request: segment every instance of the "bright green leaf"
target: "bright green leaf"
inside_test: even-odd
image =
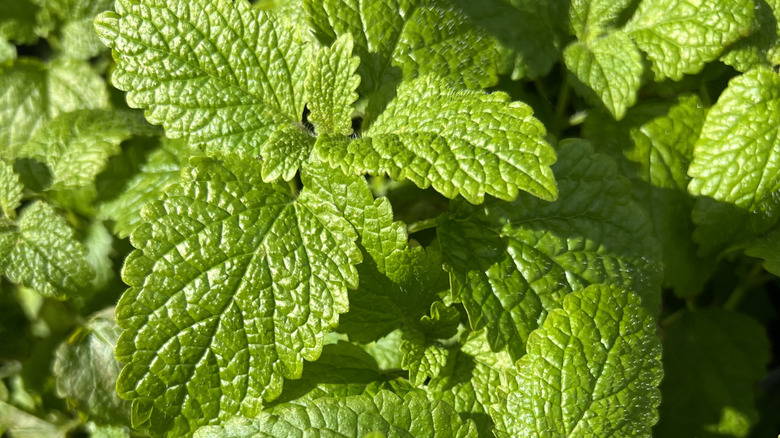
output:
[[[615,285],[637,291],[647,309],[654,314],[658,312],[660,297],[660,255],[651,224],[639,206],[632,202],[630,183],[618,174],[614,162],[605,156],[593,153],[589,144],[576,140],[563,142],[559,148],[559,161],[554,167],[560,191],[558,202],[547,203],[524,194],[512,203],[495,201],[481,208],[461,204],[452,210],[451,218],[439,227],[438,233],[445,261],[454,279],[453,292],[455,298],[463,303],[473,327],[487,326],[488,339],[495,352],[507,348],[515,360],[524,354],[526,338],[553,309],[559,308],[565,295],[593,284]]]
[[[618,288],[595,285],[565,296],[561,308],[551,312],[540,329],[534,331],[528,339],[528,353],[516,363],[516,367],[509,377],[506,402],[493,405],[492,413],[499,436],[515,437],[524,436],[553,437],[590,436],[607,437],[651,437],[651,428],[659,417],[656,410],[661,400],[659,388],[663,375],[661,364],[661,343],[657,336],[654,318],[643,306],[638,296]]]
[[[356,90],[360,82],[360,77],[354,74],[360,64],[359,58],[352,56],[353,44],[351,34],[346,34],[335,41],[331,48],[323,48],[316,54],[313,65],[306,79],[306,91],[308,108],[311,112],[309,119],[318,134],[328,133],[347,135],[353,134],[352,125],[353,104],[358,97]]]
[[[18,175],[14,172],[13,167],[0,159],[0,208],[5,217],[11,220],[16,220],[16,215],[15,211],[21,204],[23,187],[19,180]]]
[[[565,63],[574,80],[573,84],[577,92],[593,102],[602,103],[617,120],[622,119],[627,109],[635,104],[637,92],[640,88],[644,67],[641,54],[628,36],[620,31],[615,31],[587,42],[574,42],[565,49],[563,55]]]
[[[146,205],[142,214],[145,222],[134,230],[130,240],[138,249],[127,259],[122,278],[132,288],[124,294],[117,308],[117,321],[124,330],[116,349],[117,358],[126,364],[116,386],[121,396],[133,400],[133,425],[151,421],[152,431],[180,435],[192,432],[199,426],[224,421],[236,415],[253,416],[260,411],[262,400],[272,400],[281,394],[283,378],[300,378],[304,360],[317,360],[323,347],[323,335],[337,325],[339,314],[347,311],[347,287],[356,287],[358,277],[354,265],[361,260],[354,231],[335,206],[305,188],[296,199],[285,184],[263,184],[260,175],[260,163],[256,159],[228,157],[222,162],[194,157],[181,182],[167,188],[163,200]]]
[[[778,41],[780,34],[780,27],[777,22],[780,18],[780,2],[776,0],[754,0],[755,6],[755,26],[758,30],[748,37],[740,40],[731,46],[720,58],[725,64],[730,65],[742,72],[746,72],[755,67],[762,66],[772,66],[780,63],[780,45]]]
[[[108,94],[104,80],[85,62],[68,60],[58,60],[46,65],[33,60],[24,59],[16,61],[10,68],[0,68],[0,156],[15,157],[16,151],[30,139],[33,134],[49,120],[61,113],[82,109],[106,109],[108,105]]]
[[[385,390],[372,397],[365,395],[342,398],[319,398],[304,405],[291,405],[275,409],[273,414],[263,413],[253,420],[237,418],[222,426],[202,427],[196,434],[196,438],[261,438],[323,436],[362,438],[371,433],[379,433],[389,436],[403,438],[456,438],[477,437],[473,423],[462,421],[448,404],[440,401],[428,401],[423,393],[413,392],[402,398]]]
[[[69,294],[78,292],[91,281],[95,274],[86,259],[86,249],[73,237],[73,232],[61,217],[48,205],[42,202],[36,202],[23,210],[15,227],[0,230],[0,268],[13,283],[22,284],[35,290],[43,296],[62,298]]]
[[[694,237],[708,253],[729,241],[733,243],[764,231],[778,219],[777,211],[780,206],[780,98],[780,77],[769,68],[758,68],[750,72],[732,79],[708,114],[700,137],[695,146],[693,160],[687,173],[693,178],[688,188],[691,194],[700,198],[695,205],[693,217],[698,227]]]
[[[66,57],[86,60],[97,55],[106,49],[96,34],[93,22],[97,14],[112,9],[114,4],[114,0],[34,0],[51,16],[59,22],[59,33],[53,40],[54,45],[62,50]]]
[[[639,48],[644,51],[652,62],[657,81],[667,78],[678,81],[686,74],[696,74],[709,62],[714,60],[730,45],[751,32],[754,15],[753,1],[745,0],[693,1],[687,0],[657,0],[640,2],[639,7],[625,28]]]
[[[711,438],[727,436],[747,437],[751,425],[758,418],[754,403],[755,392],[754,386],[759,379],[764,376],[769,347],[764,328],[752,319],[740,314],[714,309],[685,313],[664,329],[664,379],[661,387],[663,402],[660,409],[661,420],[655,429],[657,436],[674,438],[691,437]]]
[[[452,91],[447,83],[430,75],[404,84],[398,89],[398,95],[363,136],[354,140],[332,136],[320,136],[316,147],[320,156],[347,172],[388,173],[395,181],[406,177],[422,188],[430,186],[451,199],[460,194],[473,203],[481,203],[486,193],[508,200],[514,199],[520,189],[547,200],[556,199],[557,191],[552,173],[548,166],[555,162],[555,153],[543,138],[546,133],[543,125],[534,118],[530,107],[520,102],[509,102],[509,97],[502,93],[489,94],[472,91]]]
[[[90,420],[102,424],[129,424],[130,403],[119,398],[115,389],[116,381],[122,366],[114,357],[113,350],[121,332],[114,321],[114,308],[109,308],[94,315],[85,326],[78,329],[67,341],[63,342],[57,350],[52,372],[57,379],[57,392],[60,397],[67,398],[70,405],[87,414]]]
[[[146,109],[146,117],[151,123],[163,125],[170,138],[186,137],[193,145],[205,147],[209,151],[238,152],[259,155],[262,145],[278,128],[301,123],[304,105],[304,83],[311,51],[310,46],[296,39],[294,30],[278,21],[273,15],[253,8],[247,0],[197,0],[155,1],[117,0],[116,11],[102,14],[96,20],[96,28],[103,42],[114,50],[117,68],[113,75],[113,85],[127,92],[127,100],[131,107]]]

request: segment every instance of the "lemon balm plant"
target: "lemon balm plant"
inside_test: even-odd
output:
[[[0,301],[0,430],[15,436],[108,436],[285,437],[289,436],[544,437],[746,436],[773,432],[780,398],[767,375],[774,339],[767,338],[780,276],[780,149],[779,4],[757,0],[528,1],[524,0],[265,0],[0,0]]]

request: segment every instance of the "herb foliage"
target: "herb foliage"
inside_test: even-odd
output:
[[[778,338],[766,334],[777,322],[780,264],[780,3],[762,0],[545,0],[259,0],[0,0],[0,432],[12,436],[183,437],[337,436],[354,437],[769,436],[779,430]]]

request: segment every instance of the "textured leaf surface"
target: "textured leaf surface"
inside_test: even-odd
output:
[[[362,138],[354,140],[331,136],[320,137],[316,146],[320,155],[345,170],[373,173],[387,172],[394,179],[408,178],[421,188],[430,186],[451,199],[460,194],[473,203],[482,202],[485,193],[509,200],[514,199],[520,189],[547,200],[555,199],[557,192],[553,176],[548,166],[555,162],[555,153],[543,138],[546,133],[542,124],[533,117],[531,108],[520,102],[509,102],[509,97],[502,93],[487,94],[473,91],[451,91],[447,83],[430,75],[402,85],[397,96]],[[439,108],[435,113],[430,110],[434,107]]]
[[[662,246],[665,280],[665,284],[673,286],[678,297],[686,297],[698,293],[711,273],[714,261],[697,258],[698,247],[691,239],[694,227],[690,217],[694,201],[686,192],[690,178],[687,174],[688,167],[693,158],[693,150],[704,122],[706,111],[698,97],[688,94],[672,101],[648,101],[634,107],[621,122],[615,122],[607,115],[591,114],[585,124],[585,134],[618,161],[623,174],[632,179],[633,199],[643,207],[652,220],[657,238]]]
[[[383,391],[372,397],[366,395],[343,398],[321,398],[308,403],[304,406],[290,405],[282,409],[277,408],[273,414],[261,413],[255,420],[235,419],[222,426],[203,427],[196,433],[196,438],[259,438],[319,436],[325,436],[337,438],[364,437],[373,432],[388,436],[403,438],[451,438],[477,437],[473,423],[461,421],[452,408],[444,402],[427,400],[424,394],[417,392],[410,393],[403,399],[387,391]]]
[[[81,61],[61,60],[46,64],[31,60],[19,60],[13,66],[6,69],[0,68],[0,155],[13,157],[18,148],[28,141],[32,135],[48,120],[55,117],[60,113],[83,109],[104,109],[108,107],[108,95],[104,80],[92,70],[89,64]]]
[[[614,26],[620,15],[632,2],[632,0],[572,0],[569,10],[569,25],[572,32],[578,40],[582,42],[591,41],[604,33],[610,27]]]
[[[50,297],[64,297],[68,294],[79,292],[95,275],[86,258],[86,250],[74,237],[72,231],[62,218],[49,205],[37,201],[22,211],[16,226],[12,228],[0,229],[0,266],[11,281],[32,288],[42,295]]]
[[[494,404],[492,413],[500,436],[534,436],[547,437],[580,436],[651,437],[651,428],[659,417],[656,410],[661,400],[658,388],[663,375],[661,364],[661,343],[657,336],[654,319],[642,305],[639,296],[618,288],[595,285],[564,297],[562,308],[552,311],[541,328],[532,333],[528,341],[528,353],[516,363],[516,368],[509,378],[506,404]]]
[[[491,350],[484,331],[468,333],[459,350],[449,356],[448,361],[443,372],[428,383],[427,388],[430,397],[443,400],[452,406],[463,419],[471,419],[475,422],[481,437],[491,437],[494,424],[488,413],[490,406],[503,401],[495,388],[507,385],[506,377],[508,370],[513,369],[514,363],[507,352],[495,353]]]
[[[53,372],[57,379],[57,392],[60,397],[67,398],[70,404],[88,415],[90,420],[102,424],[129,424],[130,410],[130,403],[119,398],[115,390],[116,380],[121,370],[121,365],[115,358],[113,352],[121,331],[114,321],[113,307],[93,316],[85,327],[81,328],[57,349]]]
[[[51,188],[57,190],[81,187],[93,184],[96,176],[105,166],[109,157],[120,152],[120,143],[136,133],[152,134],[154,131],[145,126],[145,122],[132,113],[122,113],[92,110],[85,110],[62,114],[44,125],[17,154],[22,157],[33,158],[48,165],[52,175]]]
[[[23,187],[19,180],[18,175],[14,172],[13,167],[0,159],[0,208],[5,217],[12,220],[16,218],[15,210],[19,207],[21,203]]]
[[[628,36],[624,32],[616,31],[586,43],[578,42],[573,43],[564,50],[563,57],[567,67],[575,79],[574,83],[575,89],[580,94],[594,102],[603,104],[617,120],[621,119],[625,114],[626,110],[636,102],[636,94],[641,85],[641,81],[644,68],[641,54]]]
[[[694,236],[705,250],[712,250],[727,241],[733,242],[745,237],[745,233],[758,233],[764,231],[778,219],[777,211],[780,206],[780,92],[780,77],[769,68],[759,68],[732,79],[708,114],[700,137],[695,146],[693,159],[688,172],[692,179],[688,189],[693,196],[711,198],[716,204],[706,199],[698,199],[694,212],[694,220],[698,227]]]
[[[106,49],[96,34],[93,22],[97,14],[113,8],[114,0],[35,0],[47,14],[59,22],[59,35],[53,41],[68,58],[86,60],[97,55]]]
[[[495,84],[498,58],[498,52],[492,39],[483,31],[477,28],[459,12],[446,2],[422,0],[304,0],[304,5],[315,33],[322,42],[329,45],[339,36],[349,33],[353,36],[355,43],[355,54],[362,60],[358,71],[362,79],[358,91],[361,96],[370,100],[363,125],[368,127],[395,94],[395,88],[402,78],[407,79],[431,73],[451,79],[470,88],[484,88]]]
[[[732,66],[739,71],[746,72],[753,68],[761,65],[772,66],[780,62],[780,44],[777,43],[780,30],[777,23],[780,18],[780,3],[776,0],[755,0],[755,20],[756,32],[732,45],[720,58],[725,64]]]
[[[332,47],[321,49],[314,59],[313,66],[306,79],[306,90],[308,107],[311,112],[308,119],[314,126],[317,133],[329,133],[347,135],[352,135],[352,105],[358,98],[356,90],[360,82],[360,77],[355,74],[360,64],[359,58],[352,56],[353,44],[351,34],[346,34],[335,41]]]
[[[726,436],[747,436],[751,425],[758,418],[754,403],[755,396],[754,385],[764,375],[769,349],[764,327],[745,315],[719,310],[700,310],[693,313],[688,312],[664,329],[664,380],[661,386],[663,401],[660,410],[661,420],[654,430],[658,436],[677,438],[696,436],[704,438],[712,438]]]
[[[307,362],[304,366],[303,374],[300,379],[285,381],[284,390],[279,399],[275,400],[273,404],[293,402],[299,405],[311,400],[324,397],[343,397],[366,394],[372,396],[382,389],[392,390],[403,385],[406,393],[412,389],[410,385],[401,379],[393,380],[392,377],[380,371],[375,359],[358,346],[342,341],[338,343],[326,345],[323,349],[322,355],[316,362]]]
[[[153,432],[180,435],[193,432],[198,426],[221,421],[236,415],[253,416],[259,412],[262,400],[272,400],[282,392],[282,378],[300,378],[304,360],[317,360],[323,347],[323,335],[338,323],[338,315],[347,311],[347,287],[356,287],[357,273],[353,265],[360,262],[360,253],[354,242],[357,235],[333,205],[305,189],[296,199],[285,185],[265,185],[260,178],[260,163],[253,159],[229,158],[223,163],[207,159],[193,159],[181,182],[166,189],[164,200],[151,203],[143,210],[144,223],[134,230],[130,240],[138,249],[129,256],[122,277],[131,287],[117,306],[117,321],[124,331],[117,346],[117,358],[126,364],[116,387],[120,395],[133,401],[133,422],[138,425],[150,418]]]
[[[431,306],[430,315],[424,315],[415,326],[405,328],[400,350],[404,355],[402,361],[402,368],[409,371],[409,379],[412,384],[419,387],[427,380],[439,376],[450,354],[450,348],[439,341],[453,337],[457,333],[457,329],[460,322],[460,315],[457,309],[446,305],[441,301],[437,301]]]
[[[296,39],[294,31],[280,23],[268,13],[255,9],[245,0],[152,1],[120,0],[115,4],[116,12],[103,13],[96,21],[96,27],[103,42],[114,50],[117,69],[113,76],[114,85],[127,92],[127,102],[133,107],[146,109],[146,116],[151,123],[164,125],[168,136],[173,138],[186,137],[195,145],[215,151],[243,152],[258,155],[264,142],[281,126],[300,124],[304,106],[303,86],[310,54],[309,46]]]
[[[653,69],[657,80],[668,78],[679,80],[686,74],[697,74],[705,64],[716,59],[725,48],[751,32],[754,14],[754,4],[747,0],[694,1],[686,0],[642,1],[633,17],[626,26],[626,30],[640,49],[645,52],[653,64]]]
[[[560,198],[554,203],[546,203],[527,195],[520,196],[513,204],[495,201],[482,208],[461,204],[453,209],[451,219],[439,227],[439,236],[445,261],[455,281],[454,294],[464,305],[474,327],[486,326],[488,339],[495,351],[507,348],[516,360],[525,353],[524,345],[529,333],[539,325],[550,311],[561,306],[561,300],[570,292],[582,289],[591,284],[611,284],[637,291],[647,309],[654,314],[658,311],[660,296],[660,256],[650,223],[639,206],[632,202],[629,181],[617,175],[615,163],[606,156],[592,153],[592,148],[584,141],[566,141],[559,147],[559,161],[554,167],[560,190]]]
[[[139,173],[129,180],[119,196],[112,200],[101,205],[99,212],[100,216],[114,220],[114,232],[121,238],[127,237],[141,221],[141,210],[149,202],[159,200],[163,193],[164,189],[180,180],[181,170],[187,164],[192,151],[183,141],[164,139],[160,148],[149,154],[148,160],[140,168]]]

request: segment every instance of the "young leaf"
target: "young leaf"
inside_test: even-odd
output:
[[[628,36],[620,31],[614,31],[587,42],[574,42],[565,49],[563,55],[565,63],[574,78],[573,84],[577,92],[595,103],[602,102],[616,120],[622,119],[627,109],[636,102],[636,94],[640,87],[644,68],[641,54]]]
[[[661,400],[658,386],[662,379],[661,348],[653,316],[648,313],[637,295],[619,288],[596,285],[565,296],[561,308],[551,312],[540,329],[534,331],[528,339],[528,353],[518,361],[508,380],[506,403],[493,404],[492,413],[498,436],[615,436],[650,437],[652,427],[658,418],[656,410]]]
[[[395,181],[406,177],[422,188],[430,186],[450,199],[460,194],[473,203],[481,203],[486,193],[508,200],[514,199],[520,189],[546,200],[556,199],[557,191],[552,173],[548,167],[555,161],[555,153],[543,138],[546,133],[542,124],[533,117],[531,108],[520,102],[509,102],[509,96],[502,93],[489,94],[473,91],[452,91],[449,83],[433,76],[426,76],[403,84],[398,90],[398,95],[362,137],[354,140],[330,135],[320,136],[315,146],[320,156],[347,172],[382,173],[387,172]]]
[[[708,114],[700,137],[695,146],[693,159],[688,172],[692,179],[687,190],[694,196],[710,198],[718,203],[705,199],[699,199],[696,204],[693,217],[698,226],[694,237],[701,244],[704,251],[712,251],[729,240],[733,243],[751,233],[756,234],[764,231],[778,219],[777,211],[780,204],[780,134],[778,130],[780,123],[780,77],[769,68],[758,68],[731,80],[726,88]]]
[[[13,283],[21,284],[34,289],[42,295],[49,297],[63,298],[68,294],[77,292],[92,280],[95,274],[86,259],[86,250],[74,237],[72,231],[62,218],[48,205],[42,202],[36,202],[23,210],[15,228],[0,229],[0,268]]]
[[[490,406],[502,401],[496,389],[507,384],[506,375],[515,364],[507,352],[494,353],[491,349],[484,331],[465,333],[459,350],[451,354],[443,372],[428,383],[427,388],[430,397],[443,400],[452,406],[463,419],[474,420],[481,437],[491,437],[494,423],[488,414]]]
[[[584,126],[584,134],[619,162],[623,174],[632,179],[633,199],[643,207],[653,222],[655,233],[662,246],[665,280],[665,284],[672,286],[679,297],[688,297],[699,293],[714,268],[714,261],[697,257],[698,246],[691,239],[694,227],[690,217],[694,202],[686,191],[690,179],[687,174],[689,164],[693,158],[693,150],[702,128],[707,111],[696,95],[685,95],[671,101],[647,101],[631,109],[623,120],[617,123],[606,115],[590,114]]]
[[[255,9],[245,0],[197,0],[155,1],[117,0],[115,12],[102,13],[96,20],[96,29],[103,42],[113,49],[117,67],[113,77],[113,85],[127,92],[129,106],[146,109],[146,117],[151,123],[163,125],[170,138],[186,137],[195,146],[201,146],[210,151],[237,152],[259,155],[263,144],[279,128],[300,123],[304,107],[304,81],[310,57],[310,46],[296,39],[295,32],[268,13]]]
[[[202,427],[196,434],[196,438],[272,438],[284,436],[302,436],[311,434],[317,436],[365,437],[372,433],[401,438],[457,438],[476,437],[476,431],[471,421],[462,421],[450,406],[440,401],[429,401],[421,392],[412,392],[402,398],[387,391],[382,391],[373,397],[364,395],[341,398],[319,398],[303,406],[294,404],[276,408],[273,414],[263,413],[253,420],[235,418],[223,426]]]
[[[84,61],[58,60],[46,65],[34,60],[20,59],[7,69],[0,67],[0,156],[14,157],[18,149],[48,120],[63,112],[68,112],[80,109],[106,109],[108,105],[108,95],[104,80]]]
[[[616,285],[637,291],[647,309],[654,314],[658,311],[660,296],[660,272],[658,246],[652,235],[651,224],[640,208],[631,201],[628,181],[618,175],[613,161],[602,155],[594,154],[589,144],[575,140],[563,142],[559,149],[559,161],[554,167],[560,189],[560,198],[554,203],[546,203],[527,195],[520,196],[513,204],[496,201],[482,208],[461,204],[453,209],[450,219],[440,226],[438,232],[445,261],[454,281],[453,290],[455,298],[463,303],[473,327],[487,326],[488,339],[495,352],[507,348],[515,360],[524,354],[526,338],[568,294],[592,284]]]
[[[655,430],[658,436],[677,438],[696,436],[704,438],[712,438],[726,436],[747,436],[751,425],[756,419],[757,413],[754,406],[754,385],[764,374],[768,356],[769,347],[764,328],[749,317],[736,313],[713,309],[685,313],[664,330],[664,378],[661,388],[663,403],[660,409],[660,421]]]
[[[370,101],[363,123],[365,127],[370,126],[382,109],[395,96],[395,88],[401,80],[431,74],[450,79],[469,88],[484,88],[497,83],[497,69],[498,53],[492,39],[483,31],[477,28],[459,12],[445,2],[422,0],[304,0],[304,5],[315,33],[322,43],[329,45],[339,36],[351,34],[355,42],[355,54],[362,60],[358,72],[362,79],[357,93]]]
[[[67,398],[69,403],[88,415],[91,421],[106,425],[113,424],[129,424],[130,403],[119,398],[115,389],[116,381],[122,366],[115,358],[113,352],[121,331],[114,321],[114,308],[109,308],[94,315],[85,327],[81,327],[67,341],[62,343],[57,350],[52,372],[57,379],[57,392],[60,397]]]
[[[14,172],[13,167],[0,159],[0,210],[7,219],[16,220],[16,215],[15,211],[21,204],[23,185],[20,183],[18,175]]]
[[[730,45],[751,32],[754,15],[753,3],[748,0],[728,0],[693,2],[685,0],[640,1],[639,7],[625,28],[639,48],[644,51],[652,62],[656,80],[668,78],[678,81],[686,74],[696,74],[709,62],[714,60]]]
[[[97,174],[104,168],[109,157],[120,152],[120,143],[134,134],[151,134],[155,132],[136,114],[94,110],[84,110],[62,114],[45,124],[18,153],[19,157],[33,158],[46,164],[51,171],[52,179],[50,188],[54,190],[70,189],[92,185]]]
[[[445,365],[451,350],[437,340],[451,338],[456,334],[460,319],[459,311],[453,307],[449,307],[440,301],[435,301],[431,307],[430,316],[426,315],[422,317],[418,324],[410,328],[404,329],[404,334],[400,349],[404,355],[402,361],[402,368],[409,371],[409,379],[412,385],[419,387],[428,379],[438,377]]]
[[[347,287],[356,287],[357,273],[353,265],[361,262],[355,232],[334,206],[306,188],[296,199],[285,185],[262,183],[259,161],[253,159],[228,157],[222,162],[194,157],[181,182],[168,187],[162,200],[147,205],[143,211],[144,223],[134,230],[130,240],[138,249],[128,257],[122,279],[131,286],[117,305],[117,321],[124,330],[116,349],[117,358],[126,364],[117,384],[118,394],[133,401],[133,425],[150,420],[153,432],[181,435],[193,432],[198,426],[215,423],[236,415],[253,416],[260,411],[262,400],[273,400],[281,393],[283,378],[300,378],[304,359],[317,360],[323,347],[323,335],[338,323],[339,314],[347,311]]]

